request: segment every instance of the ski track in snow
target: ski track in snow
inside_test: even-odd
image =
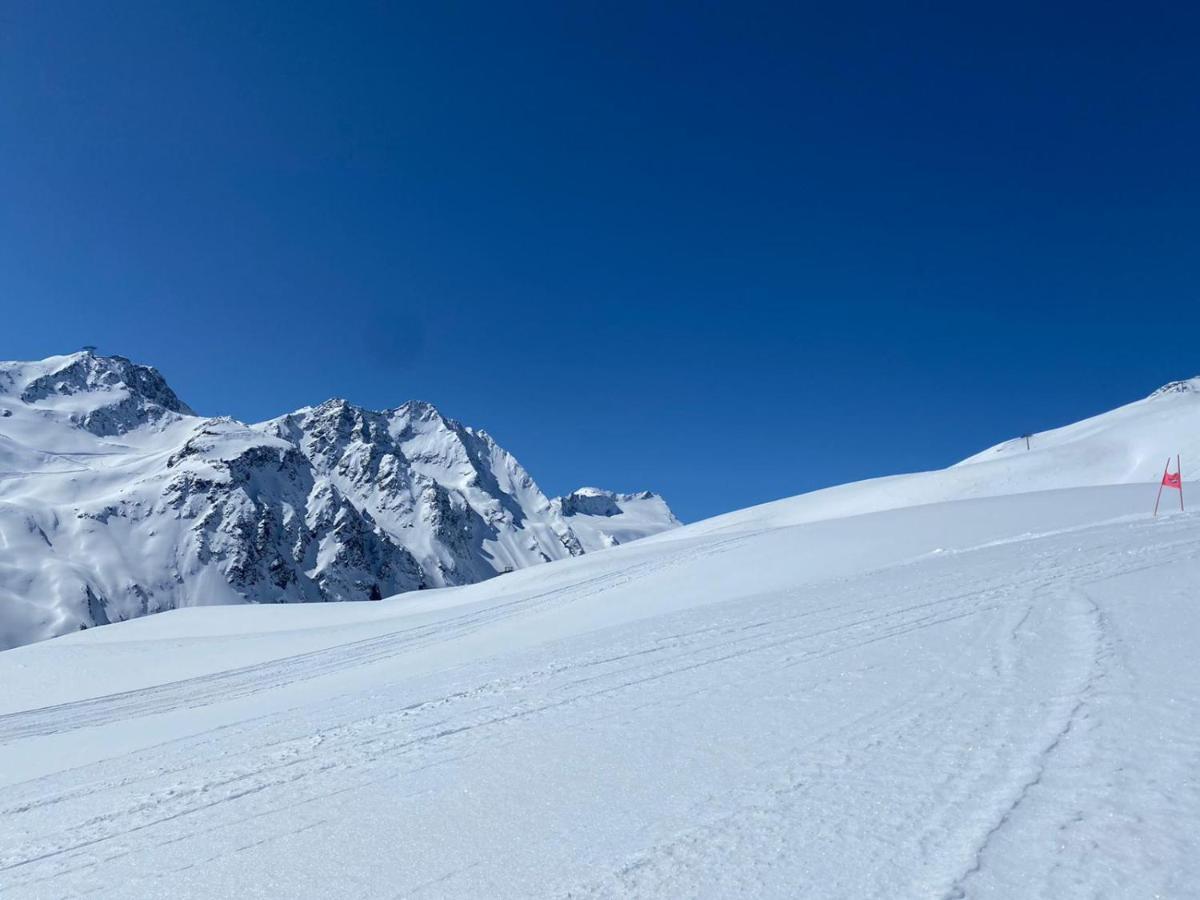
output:
[[[688,549],[613,573],[588,578],[566,588],[524,596],[519,599],[354,642],[176,682],[42,708],[0,715],[0,745],[25,737],[54,734],[181,708],[195,708],[259,693],[277,687],[386,659],[402,652],[433,645],[468,634],[507,619],[544,610],[549,606],[583,602],[648,572],[684,565],[698,554]],[[711,553],[746,541],[746,535],[717,542],[702,552]]]
[[[1118,867],[1088,882],[1089,855],[1111,851],[1097,821],[1116,815],[1116,786],[1134,762],[1097,709],[1121,710],[1114,687],[1132,678],[1095,587],[1200,556],[1190,516],[1170,522],[1110,525],[970,551],[973,558],[932,558],[786,591],[695,608],[409,678],[387,680],[388,660],[514,619],[588,599],[654,570],[732,548],[753,535],[716,540],[561,589],[447,614],[439,620],[344,645],[184,681],[0,716],[0,753],[37,753],[39,739],[64,740],[177,710],[253,701],[282,687],[363,666],[382,667],[378,684],[327,703],[271,708],[193,734],[0,788],[0,884],[5,896],[329,895],[360,896],[837,896],[841,897],[1154,896],[1151,884],[1123,881]],[[513,796],[526,798],[535,785],[545,792],[545,821],[510,824]],[[320,860],[321,848],[349,828],[357,837],[347,859]],[[1190,852],[1183,838],[1159,846],[1178,875]],[[587,783],[581,772],[608,785],[600,794],[560,799]],[[241,881],[243,867],[265,861],[272,876]],[[1195,759],[1195,731],[1182,727],[1174,739],[1191,753]],[[1195,791],[1176,797],[1194,818]]]

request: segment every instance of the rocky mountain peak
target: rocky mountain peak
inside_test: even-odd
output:
[[[89,349],[76,353],[33,362],[0,362],[0,392],[16,397],[22,403],[51,413],[60,412],[77,425],[98,436],[117,435],[168,417],[196,415],[178,396],[154,367],[137,364],[122,356],[102,356]]]
[[[411,401],[388,411],[372,411],[337,397],[259,424],[196,416],[152,367],[86,351],[29,363],[0,363],[0,468],[20,476],[0,480],[0,531],[10,542],[11,566],[0,566],[0,647],[181,606],[216,603],[362,600],[420,589],[472,583],[514,569],[568,557],[652,533],[675,522],[663,505],[628,503],[612,494],[622,509],[606,519],[603,534],[589,524],[602,517],[564,514],[560,502],[549,500],[523,466],[487,434],[449,418],[428,402]]]
[[[195,415],[194,411],[178,397],[156,368],[135,363],[123,356],[101,356],[89,350],[56,359],[62,364],[44,366],[47,371],[30,379],[25,385],[20,395],[23,402],[34,404],[54,396],[67,396],[85,393],[105,394],[122,390],[146,403],[155,405],[165,410],[185,415]]]

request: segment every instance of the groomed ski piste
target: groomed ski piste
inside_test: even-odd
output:
[[[1158,518],[1149,515],[1167,455],[1182,454],[1185,500],[1197,498],[1187,465],[1200,463],[1200,383],[1193,381],[1085,422],[997,447],[947,470],[861,482],[719,517],[597,553],[519,571],[479,584],[357,603],[207,607],[170,612],[0,652],[0,895],[7,897],[740,897],[951,898],[1183,897],[1200,895],[1200,521],[1168,489]]]

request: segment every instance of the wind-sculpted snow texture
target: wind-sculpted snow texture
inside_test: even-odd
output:
[[[29,363],[0,363],[0,648],[179,607],[252,601],[266,603],[370,599],[423,588],[472,583],[502,572],[583,553],[583,543],[525,470],[487,434],[445,418],[430,404],[410,403],[388,412],[371,412],[336,399],[253,427],[225,418],[201,418],[177,397],[156,370],[123,359],[86,352]],[[641,517],[639,537],[677,524],[664,505],[660,519]]]

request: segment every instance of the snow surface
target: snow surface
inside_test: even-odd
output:
[[[1195,442],[1196,395],[1174,391],[1047,436],[1035,451],[1001,450],[942,472],[875,480],[778,502],[485,582],[364,603],[187,608],[0,652],[0,886],[5,896],[204,897],[1157,897],[1195,896],[1200,879],[1200,679],[1192,663],[1200,628],[1200,519],[1188,512],[1149,517],[1158,475],[1137,468]],[[1118,471],[1141,483],[1105,484]],[[1084,467],[1058,474],[1065,458]]]

